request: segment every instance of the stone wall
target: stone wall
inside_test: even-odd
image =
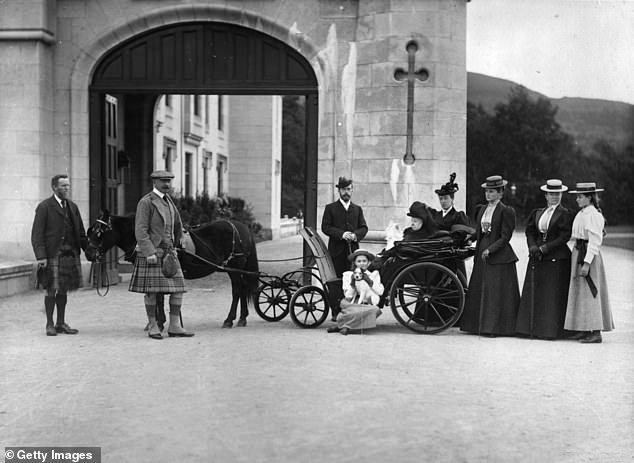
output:
[[[465,130],[466,82],[465,59],[466,7],[464,0],[351,0],[336,2],[330,0],[204,1],[165,2],[160,0],[15,0],[0,3],[0,110],[11,117],[0,119],[0,136],[3,140],[2,162],[6,167],[0,174],[0,220],[5,231],[0,241],[0,255],[32,259],[28,236],[36,203],[50,193],[48,179],[57,172],[70,173],[74,196],[87,220],[89,182],[88,89],[92,72],[100,57],[121,42],[153,28],[186,21],[219,21],[255,28],[288,44],[304,55],[316,72],[320,90],[318,218],[325,204],[336,198],[334,184],[338,175],[352,176],[357,188],[353,199],[364,206],[371,230],[380,231],[391,221],[404,219],[406,209],[413,200],[434,201],[433,188],[447,181],[450,171],[458,171],[458,181],[465,179]],[[415,84],[414,145],[417,162],[410,168],[400,164],[405,148],[406,105],[407,85],[392,78],[395,67],[407,68],[406,42],[415,39],[419,46],[415,63],[430,70],[429,81]],[[456,200],[459,207],[465,205],[461,190]]]

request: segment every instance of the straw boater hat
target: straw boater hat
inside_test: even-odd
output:
[[[150,176],[153,179],[170,179],[174,178],[174,174],[173,173],[166,170],[158,170],[153,172],[152,172]]]
[[[416,201],[411,204],[408,214],[407,212],[407,216],[414,217],[416,217],[424,220],[427,216],[426,211],[426,207],[427,207],[424,203],[417,201]]]
[[[338,182],[336,185],[337,188],[345,188],[347,187],[353,183],[352,179],[348,179],[345,177],[339,177]]]
[[[547,183],[539,188],[543,191],[556,193],[559,192],[564,192],[568,190],[567,186],[563,185],[562,181],[558,179],[550,179],[545,182]]]
[[[369,261],[373,261],[375,257],[372,253],[367,250],[363,249],[359,248],[361,249],[358,249],[348,256],[348,260],[353,263],[355,259],[360,255],[365,255],[368,259]]]
[[[605,190],[596,188],[596,183],[594,182],[586,182],[582,183],[576,183],[575,188],[575,190],[570,190],[569,193],[588,193],[601,192]]]
[[[481,187],[486,189],[499,188],[504,187],[508,182],[501,177],[503,176],[495,175],[494,176],[490,176],[486,178],[486,182],[482,184],[481,183]]]
[[[450,181],[444,185],[439,189],[435,190],[435,193],[440,196],[448,195],[452,195],[459,190],[458,184],[453,182],[457,176],[455,172],[450,175]]]

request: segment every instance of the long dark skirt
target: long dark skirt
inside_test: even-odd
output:
[[[460,330],[476,333],[499,335],[514,335],[516,331],[517,314],[520,298],[516,267],[515,263],[501,264],[484,264],[478,254],[474,262],[474,267],[471,277],[464,311],[460,321]],[[484,305],[482,307],[482,323],[479,328],[483,270],[486,265]]]
[[[529,262],[522,292],[517,321],[517,334],[532,335],[539,338],[554,339],[562,336],[566,310],[570,277],[570,259],[556,260],[540,261],[536,263],[534,273],[534,284],[533,328],[531,333],[530,321],[531,299],[531,267]]]

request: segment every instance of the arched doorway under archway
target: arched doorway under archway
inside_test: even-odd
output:
[[[133,37],[107,52],[98,62],[90,86],[90,216],[93,221],[101,209],[106,208],[115,213],[132,211],[138,200],[152,186],[147,174],[153,169],[154,155],[153,117],[157,98],[166,94],[201,95],[301,95],[305,97],[306,118],[305,149],[305,177],[307,186],[304,199],[305,225],[315,226],[317,217],[317,165],[318,93],[317,80],[310,64],[300,53],[279,40],[256,30],[220,22],[191,22],[164,26]],[[124,179],[127,183],[123,195],[118,186]],[[124,119],[123,130],[119,127],[117,113]],[[122,143],[125,147],[124,151],[117,149]]]

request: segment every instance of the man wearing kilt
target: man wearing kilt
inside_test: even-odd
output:
[[[156,171],[151,174],[153,190],[141,198],[137,206],[135,222],[135,234],[137,242],[137,255],[128,291],[143,293],[146,311],[149,323],[148,336],[153,339],[163,339],[157,323],[156,315],[157,293],[169,294],[170,318],[168,333],[169,337],[190,337],[194,334],[183,329],[180,323],[180,317],[183,294],[185,290],[183,273],[173,247],[182,240],[182,223],[178,210],[169,195],[173,173],[166,171]],[[171,260],[173,271],[167,268]],[[175,259],[169,259],[170,253]]]
[[[39,266],[43,269],[38,272],[40,282],[46,291],[44,301],[47,320],[46,335],[55,337],[58,333],[77,334],[78,330],[70,327],[65,321],[65,312],[68,291],[74,290],[82,286],[82,279],[80,258],[81,250],[87,247],[87,239],[78,206],[69,199],[70,183],[68,175],[60,174],[53,177],[51,183],[54,195],[40,203],[36,208],[31,237],[32,246]],[[57,321],[53,324],[53,313],[57,305]]]

